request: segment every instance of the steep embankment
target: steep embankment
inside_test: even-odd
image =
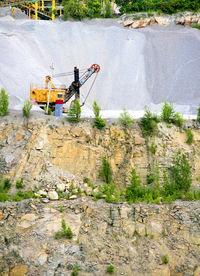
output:
[[[22,120],[22,115],[14,112],[10,116],[6,117],[0,118],[0,142],[1,170],[7,171],[11,178],[16,181],[22,176],[28,186],[33,187],[34,184],[39,185],[43,178],[47,177],[47,181],[50,183],[53,175],[54,181],[62,182],[61,177],[67,178],[68,173],[81,177],[87,177],[94,181],[99,179],[99,170],[101,167],[101,160],[102,156],[106,157],[110,163],[113,171],[113,177],[115,182],[118,186],[123,187],[127,184],[131,168],[134,167],[143,181],[146,181],[146,175],[151,172],[155,172],[159,168],[161,175],[163,168],[168,168],[170,165],[175,153],[179,151],[186,154],[191,165],[193,177],[193,183],[197,185],[200,175],[200,139],[199,124],[192,121],[186,121],[184,128],[191,127],[194,134],[194,141],[190,146],[186,142],[186,131],[172,125],[167,126],[165,123],[159,123],[158,128],[158,136],[148,139],[143,138],[138,122],[125,132],[118,124],[109,122],[107,126],[101,130],[94,128],[91,123],[86,120],[76,125],[70,124],[64,119],[45,116],[35,112],[27,127]],[[155,148],[155,154],[149,150],[153,141]]]
[[[145,105],[160,105],[165,99],[174,101],[184,113],[193,112],[200,102],[199,91],[200,81],[198,75],[200,68],[199,56],[200,48],[200,31],[173,26],[167,27],[151,26],[143,30],[125,29],[121,25],[109,20],[99,20],[88,22],[54,22],[19,20],[12,20],[7,17],[0,19],[0,86],[5,87],[11,98],[12,105],[16,106],[19,102],[15,98],[25,99],[29,98],[29,91],[30,83],[44,83],[45,76],[51,72],[49,67],[53,62],[56,73],[72,71],[74,66],[85,68],[97,62],[101,67],[101,71],[87,103],[89,108],[95,98],[103,109],[110,110],[119,110],[125,107],[131,110],[142,110]],[[82,101],[87,93],[91,82],[88,82],[82,89]],[[60,78],[59,82],[69,85],[73,79],[67,78]]]
[[[0,204],[0,271],[4,271],[3,275],[21,276],[70,275],[74,266],[78,263],[80,270],[79,275],[101,276],[106,275],[106,267],[111,264],[116,268],[114,275],[135,276],[182,276],[200,276],[200,202],[177,202],[173,204],[161,206],[157,205],[135,204],[131,205],[123,204],[110,204],[100,201],[95,202],[83,197],[76,200],[65,200],[54,202],[44,203],[40,200],[26,200],[19,203],[10,203]],[[63,217],[68,227],[70,226],[74,235],[72,240],[62,239],[58,241],[54,237],[56,232],[61,229],[61,221]],[[163,256],[168,256],[168,264],[163,264]],[[59,212],[61,205],[64,211]]]
[[[200,174],[200,152],[199,148],[200,140],[200,126],[196,122],[186,121],[184,127],[190,126],[193,130],[194,136],[194,141],[191,146],[186,144],[186,132],[175,127],[160,123],[157,136],[146,141],[142,136],[139,126],[136,122],[132,128],[125,132],[117,125],[109,122],[106,128],[100,131],[92,127],[91,123],[86,121],[76,125],[68,123],[60,118],[50,117],[37,113],[33,113],[28,125],[22,121],[22,116],[16,112],[12,112],[9,116],[0,119],[0,168],[1,172],[11,177],[12,185],[11,191],[15,190],[15,181],[23,176],[25,188],[35,189],[35,184],[47,198],[24,200],[20,202],[13,202],[0,203],[0,270],[3,276],[70,275],[74,266],[78,263],[80,270],[80,275],[94,275],[99,276],[106,275],[106,267],[111,264],[115,267],[114,275],[137,276],[175,276],[200,276],[200,202],[177,202],[168,205],[136,204],[128,205],[127,203],[111,204],[107,203],[102,200],[95,201],[90,197],[92,188],[83,183],[82,179],[85,175],[93,181],[99,179],[99,170],[101,166],[101,157],[106,156],[113,169],[114,182],[120,187],[126,186],[131,167],[135,167],[144,182],[147,174],[170,166],[175,151],[185,152],[192,166],[193,180],[194,185],[198,183]],[[70,196],[70,200],[49,201],[49,192],[57,190],[68,191],[72,182],[76,191],[78,186],[86,194]],[[67,225],[71,227],[73,234],[72,240],[63,239],[55,240],[55,233],[61,229],[61,222],[64,217]],[[151,142],[155,143],[155,154],[150,151]],[[163,264],[163,256],[166,256],[165,260],[167,264]]]

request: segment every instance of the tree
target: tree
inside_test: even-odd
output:
[[[100,176],[102,176],[104,181],[108,184],[110,184],[112,181],[112,171],[111,167],[109,163],[105,157],[102,157],[102,168],[99,173],[100,173]]]
[[[88,9],[88,16],[92,18],[96,17],[100,17],[101,13],[101,1],[99,0],[87,0],[86,4]]]
[[[66,19],[70,17],[73,17],[74,19],[81,20],[86,16],[87,12],[87,8],[85,7],[81,1],[77,0],[71,0],[67,1],[64,1],[64,18]]]
[[[118,122],[125,128],[126,128],[132,125],[135,121],[128,112],[125,108],[123,108],[123,111],[124,112],[120,113],[120,118],[119,116]]]
[[[101,109],[98,105],[96,101],[94,101],[93,104],[93,110],[95,117],[99,117],[100,115],[100,111]]]
[[[68,111],[67,116],[67,120],[74,122],[78,122],[80,121],[81,113],[81,106],[78,99],[75,99]]]
[[[27,120],[30,116],[30,112],[32,108],[32,106],[31,102],[27,100],[28,101],[25,101],[22,111],[23,111],[23,116],[27,118]]]
[[[99,129],[102,129],[106,124],[104,120],[100,115],[100,111],[101,109],[98,105],[96,101],[94,101],[93,106],[93,111],[95,116],[94,125],[95,126]]]
[[[4,88],[1,88],[0,99],[0,116],[4,116],[8,114],[9,113],[8,111],[9,101],[9,97]]]

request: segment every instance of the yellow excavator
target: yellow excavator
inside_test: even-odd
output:
[[[83,104],[82,103],[83,106],[93,86],[97,76],[97,74],[100,70],[100,66],[97,64],[93,64],[93,65],[86,70],[87,71],[80,70],[76,67],[74,67],[74,72],[63,73],[59,74],[52,75],[52,77],[48,76],[46,76],[45,80],[45,84],[44,86],[40,86],[32,84],[31,83],[30,92],[30,99],[33,104],[34,104],[40,105],[39,106],[44,109],[47,104],[51,110],[54,110],[55,108],[56,101],[63,101],[63,104],[64,103],[68,102],[75,94],[75,98],[80,98],[80,88],[92,75],[96,73],[96,76],[88,93]],[[74,80],[68,88],[67,89],[65,85],[56,86],[51,82],[52,78],[67,76],[73,74],[74,74]],[[82,74],[80,78],[79,76],[80,71]]]

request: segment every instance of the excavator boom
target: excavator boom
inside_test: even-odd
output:
[[[67,102],[75,95],[76,98],[80,98],[80,87],[82,87],[85,83],[94,73],[98,73],[100,71],[100,67],[98,64],[94,64],[84,72],[80,78],[79,77],[79,69],[75,67],[74,70],[74,80],[68,88],[67,89],[65,85],[55,86],[51,81],[51,77],[46,75],[45,86],[31,85],[30,92],[30,98],[32,102],[38,104],[42,107],[44,107],[48,102],[52,109],[54,109],[56,101],[59,100],[63,100],[63,104]],[[57,74],[52,76],[52,78],[61,77],[65,76],[72,74],[70,73],[60,73],[62,74]]]

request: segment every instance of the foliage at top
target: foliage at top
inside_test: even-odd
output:
[[[101,177],[102,175],[103,181],[104,181],[108,184],[112,182],[112,171],[111,167],[109,163],[105,157],[102,157],[102,167],[100,171],[99,172]]]
[[[116,3],[121,6],[121,10],[120,8],[121,13],[134,12],[158,11],[164,13],[171,14],[175,13],[179,11],[198,11],[200,8],[200,4],[199,0],[150,0],[152,1],[146,0],[136,0],[132,1],[126,0],[116,0]]]
[[[106,5],[105,3],[104,16],[106,18],[111,18],[112,16],[112,11],[111,2],[108,0],[105,1]]]
[[[100,111],[101,109],[98,105],[96,101],[94,101],[93,104],[93,110],[95,117],[99,117],[100,115]]]
[[[169,103],[165,100],[164,106],[163,106],[162,110],[161,119],[166,122],[169,123],[173,123],[178,126],[181,127],[183,126],[183,122],[184,122],[182,115],[181,115],[177,112],[174,111],[173,104],[174,103],[170,102]]]
[[[87,0],[83,2],[78,0],[63,0],[62,5],[63,3],[64,9],[64,18],[67,19],[70,17],[75,18],[73,19],[81,20],[86,17],[93,18],[100,17],[101,15],[101,1],[99,0]]]
[[[123,111],[124,112],[120,113],[120,118],[119,116],[118,122],[125,128],[126,128],[132,125],[135,121],[128,112],[125,108],[123,108]]]
[[[30,116],[30,112],[32,108],[32,105],[30,101],[28,100],[26,101],[25,102],[22,110],[23,112],[23,116],[27,118],[27,120]]]
[[[160,120],[158,116],[154,113],[152,113],[145,105],[145,113],[143,117],[141,119],[140,123],[142,130],[143,134],[146,135],[155,135],[157,131],[157,124]]]
[[[94,101],[93,104],[93,111],[95,116],[94,125],[95,126],[99,129],[102,129],[106,124],[104,120],[100,115],[100,111],[101,109],[98,105],[96,101]]]
[[[65,238],[70,239],[72,239],[73,235],[72,231],[70,227],[67,228],[66,225],[66,223],[64,219],[62,219],[61,226],[62,227],[61,231],[56,232],[55,237],[55,239]]]
[[[75,99],[68,111],[67,116],[67,120],[73,122],[78,122],[80,121],[81,113],[81,106],[78,99]]]
[[[200,122],[200,106],[197,110],[197,121]]]
[[[9,99],[8,95],[3,87],[2,89],[1,87],[0,100],[0,116],[4,116],[8,114],[9,112],[8,113]]]

